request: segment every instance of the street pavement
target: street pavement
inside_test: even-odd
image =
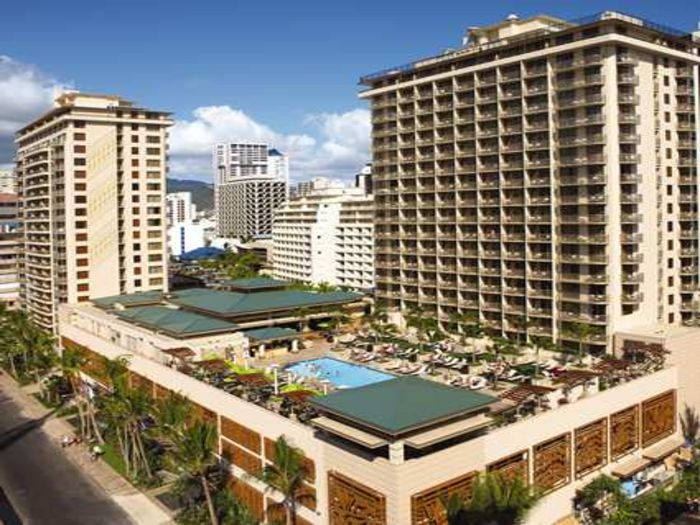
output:
[[[22,416],[20,407],[4,390],[0,390],[0,523],[34,525],[83,525],[104,524],[117,525],[134,523],[129,517],[102,489],[97,486],[66,457],[66,453],[55,440],[49,437],[42,429],[46,416],[33,419]]]

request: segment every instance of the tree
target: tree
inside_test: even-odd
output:
[[[683,412],[681,415],[680,419],[682,431],[686,443],[693,447],[693,451],[695,450],[695,446],[697,442],[700,431],[700,418],[695,408],[690,407],[685,403]]]
[[[334,333],[338,331],[339,328],[350,321],[350,317],[345,310],[341,308],[338,308],[330,312],[329,325],[331,329]]]
[[[283,435],[275,442],[275,454],[273,463],[265,466],[260,476],[261,480],[269,486],[271,490],[279,491],[283,498],[282,502],[273,504],[272,508],[283,509],[285,514],[286,525],[296,525],[296,509],[298,504],[313,500],[313,496],[307,491],[303,481],[310,475],[303,452],[299,449],[289,444]]]
[[[419,339],[426,341],[436,341],[441,339],[443,335],[440,329],[439,323],[433,312],[429,312],[418,308],[413,308],[407,313],[406,320],[407,327],[408,326],[416,329]]]
[[[559,350],[559,348],[554,342],[551,338],[537,336],[532,338],[531,343],[532,347],[535,352],[535,379],[540,375],[540,352],[543,350],[551,351],[554,352]]]
[[[456,329],[458,334],[462,337],[465,344],[469,342],[472,347],[473,345],[473,341],[478,338],[482,337],[484,332],[477,313],[473,312],[466,312],[462,313],[453,314],[450,321]]]
[[[523,479],[517,476],[513,477],[505,477],[498,474],[486,473],[481,475],[473,488],[469,501],[462,501],[461,509],[457,499],[453,496],[447,502],[443,502],[448,516],[448,524],[455,525],[487,524],[508,525],[515,525],[523,522],[529,511],[535,506],[540,496],[538,492],[529,487]]]
[[[158,430],[161,437],[173,443],[178,433],[185,427],[190,416],[191,408],[190,402],[181,394],[170,391],[167,396],[156,403],[153,415],[158,425]]]
[[[179,432],[175,434],[174,445],[169,457],[172,464],[182,477],[197,480],[201,487],[207,506],[211,525],[218,525],[219,521],[212,496],[208,477],[218,463],[214,454],[217,436],[215,427],[207,422],[196,421],[192,426],[184,428]]]
[[[584,345],[587,340],[595,333],[595,329],[590,325],[586,323],[577,322],[570,325],[567,332],[577,340],[578,344],[577,360],[579,365],[583,364]]]

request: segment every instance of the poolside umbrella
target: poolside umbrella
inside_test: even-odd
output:
[[[278,373],[279,365],[275,363],[270,366],[270,367],[273,371],[274,381],[274,394],[277,395],[279,394],[279,384]]]

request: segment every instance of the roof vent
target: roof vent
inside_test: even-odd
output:
[[[513,14],[509,14],[506,18],[507,21],[511,21],[511,22],[520,20],[519,19],[519,15],[515,14],[511,13]]]

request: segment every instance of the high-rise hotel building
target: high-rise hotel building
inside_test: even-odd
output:
[[[576,327],[589,326],[585,339],[590,351],[609,349],[615,332],[645,326],[690,323],[697,313],[698,267],[698,39],[635,17],[608,12],[571,23],[543,15],[521,21],[515,15],[493,26],[470,29],[462,48],[361,79],[368,88],[360,94],[372,104],[373,167],[376,196],[376,276],[378,297],[393,307],[419,307],[447,321],[454,313],[474,312],[494,333],[513,337],[523,332],[551,337],[570,347],[577,344]]]
[[[138,107],[119,97],[70,92],[57,97],[53,109],[19,131],[16,136],[17,153],[16,162],[22,247],[19,263],[21,304],[38,324],[48,329],[55,328],[57,304],[85,302],[93,298],[143,291],[167,289],[167,265],[165,234],[165,181],[167,170],[167,129],[172,123],[168,113]]]
[[[217,234],[222,237],[235,237],[241,239],[271,236],[274,213],[287,201],[288,195],[289,171],[288,157],[275,149],[268,149],[268,145],[263,143],[221,143],[214,146],[213,161],[215,173],[215,207],[217,219]]]

